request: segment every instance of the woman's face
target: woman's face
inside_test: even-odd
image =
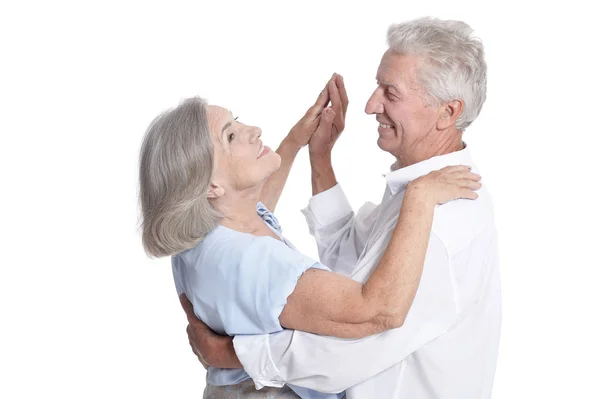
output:
[[[278,154],[262,144],[260,128],[246,125],[235,119],[230,111],[218,106],[210,105],[206,107],[210,131],[213,136],[215,164],[213,183],[221,186],[226,190],[243,191],[263,184],[270,175],[279,168],[281,159]]]

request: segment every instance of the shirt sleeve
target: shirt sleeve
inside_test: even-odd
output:
[[[454,294],[453,281],[450,262],[445,247],[436,236],[432,235],[429,244],[422,279],[412,306],[403,327],[361,339],[343,339],[321,336],[304,332],[287,330],[268,336],[236,336],[233,341],[236,352],[245,369],[258,385],[277,386],[285,382],[329,393],[339,392],[366,380],[400,362],[415,351],[448,331],[457,318],[457,306]]]
[[[316,195],[311,198],[307,207],[301,211],[305,216],[311,234],[315,237],[321,262],[329,266],[333,271],[350,277],[365,246],[376,215],[376,205],[372,203],[367,203],[361,207],[355,216],[354,213],[340,185],[338,184],[330,189]]]
[[[270,333],[283,330],[278,319],[287,301],[288,296],[293,292],[300,277],[308,268],[315,268],[326,270],[330,270],[318,262],[290,248],[283,243],[270,237],[256,237],[248,247],[244,249],[244,254],[237,270],[238,278],[235,279],[237,286],[231,288],[235,293],[235,300],[231,304],[231,298],[224,299],[222,314],[227,318],[225,322],[225,326],[240,326],[238,331],[228,329],[228,334],[251,334]]]

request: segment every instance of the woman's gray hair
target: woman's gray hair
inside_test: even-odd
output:
[[[142,239],[145,250],[151,257],[160,257],[173,255],[195,246],[219,223],[220,215],[211,205],[207,197],[214,165],[214,148],[207,118],[206,103],[203,99],[196,97],[184,100],[179,106],[160,115],[152,122],[147,131],[140,152],[140,167],[139,176],[142,217]]]
[[[418,76],[419,82],[425,90],[429,101],[436,105],[455,100],[462,100],[464,104],[463,111],[457,120],[456,126],[459,131],[466,129],[478,116],[486,98],[487,68],[484,56],[484,47],[480,40],[470,36],[473,31],[465,22],[428,18],[422,18],[390,26],[387,39],[390,49],[401,54],[412,54],[423,56],[423,63],[419,69]]]

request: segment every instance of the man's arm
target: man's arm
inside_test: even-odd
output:
[[[311,172],[312,194],[314,196],[320,193],[328,190],[332,188],[338,183],[331,162],[331,153],[326,153],[324,154],[311,154],[310,157]]]
[[[422,278],[414,301],[403,326],[399,328],[361,339],[341,339],[291,330],[286,330],[273,334],[236,336],[232,343],[232,338],[218,336],[196,318],[190,304],[186,309],[185,296],[181,297],[191,326],[190,341],[197,342],[195,353],[201,353],[204,360],[213,367],[230,368],[242,367],[258,384],[264,386],[280,386],[287,383],[325,392],[336,393],[369,379],[404,359],[419,348],[448,331],[457,318],[455,299],[449,259],[445,247],[433,233],[428,244],[426,261]]]
[[[193,352],[206,369],[209,366],[220,368],[243,368],[234,350],[232,337],[226,336],[221,336],[215,333],[204,323],[196,317],[191,303],[184,294],[180,294],[179,299],[188,319],[188,323],[187,331],[189,342]]]
[[[342,339],[289,330],[265,336],[236,336],[234,340],[235,350],[246,371],[255,380],[266,386],[280,386],[282,382],[330,393],[339,392],[364,381],[400,362],[419,348],[448,331],[456,320],[456,306],[449,262],[445,247],[435,234],[431,234],[424,271],[414,302],[402,327],[362,339]]]
[[[326,109],[333,117],[333,123],[322,127],[314,134],[309,143],[309,149],[312,177],[312,184],[313,196],[309,202],[309,206],[302,211],[306,218],[311,233],[315,238],[318,247],[320,260],[334,271],[350,277],[358,259],[364,248],[373,222],[376,206],[370,203],[365,204],[355,216],[350,205],[337,181],[332,165],[332,150],[345,126],[345,117],[349,101],[343,80],[340,75],[334,74],[333,80],[328,83],[327,88],[331,102],[331,108]]]

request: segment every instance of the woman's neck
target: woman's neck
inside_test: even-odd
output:
[[[234,193],[237,195],[224,195],[213,203],[217,210],[224,215],[221,224],[226,227],[242,232],[250,233],[251,234],[264,229],[264,223],[261,217],[257,214],[256,207],[259,200],[260,193]]]

